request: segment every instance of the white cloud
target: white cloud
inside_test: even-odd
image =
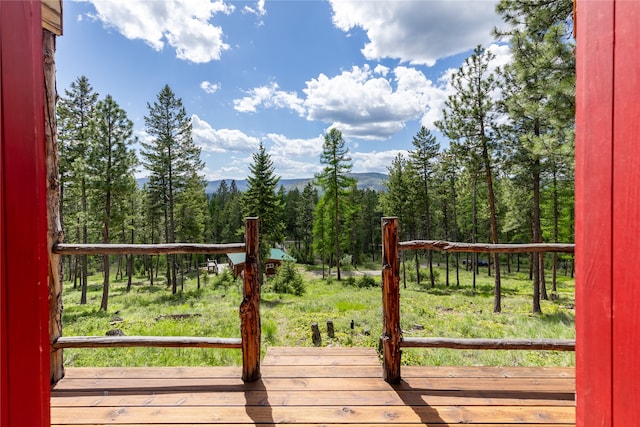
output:
[[[346,32],[358,27],[366,32],[369,42],[363,47],[362,52],[367,59],[374,60],[385,58],[394,58],[414,64],[433,65],[437,59],[466,51],[480,44],[490,44],[493,40],[489,31],[501,22],[494,9],[498,0],[450,0],[428,1],[372,1],[350,0],[330,0],[333,11],[333,22],[336,27]]]
[[[194,114],[191,118],[192,122],[192,135],[195,144],[200,147],[204,152],[217,153],[225,153],[231,151],[242,152],[253,151],[257,149],[259,142],[258,138],[247,135],[240,130],[222,129],[214,129],[211,125]]]
[[[257,16],[264,16],[266,13],[265,4],[265,0],[258,0],[258,1],[255,8],[248,5],[244,5],[243,12],[245,13],[249,13],[254,14]]]
[[[215,84],[208,81],[203,81],[200,85],[201,89],[208,94],[212,94],[216,92],[216,91],[220,89],[220,84],[218,83]]]
[[[288,108],[293,110],[302,116],[305,112],[302,101],[295,92],[287,92],[278,90],[279,86],[276,82],[269,85],[255,88],[247,92],[249,95],[241,99],[234,100],[234,109],[240,112],[257,112],[257,107],[262,106],[266,108]]]
[[[223,51],[229,49],[229,45],[223,41],[223,33],[221,28],[213,25],[208,21],[217,13],[231,14],[235,7],[227,4],[222,0],[170,0],[156,1],[134,0],[91,0],[97,12],[96,17],[106,25],[117,29],[121,34],[130,39],[142,39],[154,49],[159,51],[164,47],[165,41],[176,50],[176,57],[196,63],[204,63],[219,59]]]
[[[273,146],[269,150],[270,155],[277,156],[310,157],[319,158],[324,142],[324,137],[321,135],[317,137],[309,139],[291,139],[283,135],[271,133],[267,135],[270,140],[274,142]]]
[[[358,152],[350,153],[353,161],[353,172],[357,173],[368,172],[388,173],[388,166],[390,166],[395,158],[399,154],[408,155],[408,151],[404,150],[387,150],[389,151],[374,152]]]
[[[304,91],[307,96],[304,104],[307,109],[307,119],[312,120],[320,120],[340,129],[345,135],[365,139],[385,139],[405,128],[406,122],[420,117],[428,107],[428,102],[442,90],[437,87],[418,70],[402,66],[396,67],[387,77],[375,76],[367,64],[362,67],[354,67],[348,71],[343,71],[340,75],[330,78],[322,74],[317,78],[307,82]]]

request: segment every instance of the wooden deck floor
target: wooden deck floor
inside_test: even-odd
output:
[[[52,390],[51,407],[52,426],[169,426],[173,427],[226,425],[245,426],[253,425],[272,426],[291,424],[302,426],[328,426],[346,425],[367,426],[392,424],[398,426],[421,425],[435,426],[469,424],[477,427],[524,426],[575,426],[575,378],[573,369],[555,368],[433,367],[402,367],[403,382],[395,387],[382,381],[380,364],[374,350],[346,348],[269,348],[262,364],[263,379],[253,384],[243,384],[240,378],[240,369],[235,367],[189,368],[68,368],[66,377]]]

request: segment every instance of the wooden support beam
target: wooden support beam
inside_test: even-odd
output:
[[[400,303],[399,280],[398,239],[398,218],[382,218],[382,249],[383,327],[382,335],[383,361],[383,379],[389,383],[396,384],[400,382],[400,365],[401,357],[400,344],[402,337],[402,332],[400,326]]]
[[[164,254],[215,254],[238,253],[245,251],[245,243],[217,244],[172,243],[164,244],[78,244],[60,243],[53,246],[53,253],[61,255],[96,255],[131,254],[138,255],[147,254],[151,255]]]
[[[473,338],[451,338],[429,337],[404,337],[400,344],[401,347],[410,348],[439,348],[462,349],[487,350],[541,350],[564,351],[575,351],[575,340],[563,339],[495,339]]]
[[[197,337],[173,336],[76,336],[72,337],[59,337],[52,345],[53,349],[74,348],[102,348],[125,347],[167,347],[171,348],[175,347],[192,348],[219,348],[238,349],[242,346],[240,338]]]
[[[259,252],[259,218],[246,218],[245,229],[245,257],[243,299],[240,309],[243,363],[242,379],[246,382],[258,381],[261,377],[260,368],[261,334],[260,315]]]
[[[491,253],[531,253],[550,252],[573,253],[575,248],[575,244],[553,243],[508,244],[474,243],[453,242],[436,240],[417,240],[413,241],[405,241],[399,243],[399,250],[435,250],[449,252],[468,252]]]

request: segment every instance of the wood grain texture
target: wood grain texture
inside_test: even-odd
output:
[[[240,307],[241,333],[242,341],[243,368],[242,379],[246,382],[251,382],[259,380],[261,376],[260,369],[261,337],[260,300],[260,294],[259,241],[259,219],[254,217],[245,219],[245,246],[246,244],[243,287],[243,300]]]
[[[152,255],[159,254],[188,254],[192,253],[203,254],[215,254],[238,253],[245,251],[245,244],[241,243],[221,244],[168,243],[164,244],[82,244],[60,243],[54,245],[53,252],[60,255],[79,255],[132,254],[139,255],[148,254]]]
[[[614,426],[638,425],[638,408],[640,404],[640,347],[637,342],[640,331],[640,289],[637,284],[640,273],[640,262],[630,262],[630,254],[640,254],[640,222],[640,154],[638,140],[640,133],[640,59],[637,54],[640,43],[640,9],[637,2],[621,1],[615,3],[614,99],[613,166],[613,273],[612,277],[613,291],[612,313],[613,317],[612,376],[612,417]]]
[[[576,185],[575,189],[576,209],[576,339],[577,421],[580,427],[606,427],[612,425],[612,352],[612,248],[613,128],[614,0],[600,1],[580,1],[577,5],[577,15],[579,22],[577,29],[576,134]]]
[[[575,340],[547,339],[494,339],[470,338],[403,337],[400,346],[405,347],[436,348],[470,349],[487,350],[540,350],[571,351],[575,350]]]
[[[401,357],[400,344],[402,337],[402,331],[400,325],[400,305],[398,243],[398,218],[382,218],[382,286],[383,328],[381,340],[383,352],[383,379],[392,384],[400,383],[401,378]]]
[[[0,278],[0,342],[0,422],[2,427],[17,426],[47,426],[49,419],[49,372],[48,277],[45,142],[45,102],[41,17],[41,5],[39,1],[0,1],[0,144],[1,162],[0,195],[2,211],[0,222],[2,240],[0,244],[1,271]]]
[[[74,337],[59,337],[52,345],[52,349],[73,348],[102,348],[125,347],[173,347],[196,348],[242,348],[241,338],[194,337],[178,336],[76,336]]]
[[[435,240],[417,240],[413,241],[404,241],[399,243],[399,250],[435,250],[447,252],[468,252],[491,253],[533,253],[546,252],[573,253],[575,249],[575,244],[555,243],[506,244],[476,243],[454,242]]]
[[[291,349],[295,357],[306,359],[305,363],[271,366],[269,360],[285,361],[288,349],[269,348],[262,365],[262,379],[246,384],[237,376],[240,367],[151,368],[68,368],[66,377],[52,390],[52,425],[141,427],[146,426],[212,426],[217,425],[254,426],[361,426],[472,425],[476,427],[520,426],[557,427],[575,426],[574,377],[572,368],[482,367],[406,367],[403,381],[397,385],[388,384],[381,377],[382,370],[374,349],[307,348]],[[367,363],[359,366],[340,363],[351,358],[366,359]],[[364,372],[363,376],[341,376],[346,372]],[[315,366],[308,364],[325,358],[323,365]]]

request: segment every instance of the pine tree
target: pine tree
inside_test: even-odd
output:
[[[279,196],[276,192],[280,177],[275,177],[273,163],[270,156],[265,150],[261,142],[258,151],[252,155],[252,162],[249,167],[251,174],[247,179],[248,188],[243,197],[243,211],[246,217],[259,217],[260,247],[261,268],[266,260],[271,247],[283,241],[285,225],[283,221],[283,207]],[[261,272],[259,276],[262,281]]]
[[[334,232],[333,239],[333,254],[335,263],[337,270],[337,279],[341,281],[340,262],[340,243],[341,229],[344,224],[346,203],[344,202],[351,186],[356,181],[348,175],[352,168],[351,159],[348,155],[348,149],[344,140],[342,134],[339,130],[332,128],[325,136],[323,146],[323,151],[320,157],[320,163],[326,165],[321,173],[316,175],[316,179],[324,193],[322,197],[327,205],[327,213],[331,211],[331,226]]]
[[[559,153],[572,152],[574,113],[575,56],[573,43],[568,39],[568,32],[571,27],[569,20],[572,14],[572,2],[568,0],[557,0],[534,5],[512,0],[502,0],[496,8],[510,28],[502,31],[495,30],[496,34],[509,38],[513,60],[504,70],[505,84],[505,96],[504,107],[510,118],[505,128],[509,138],[508,152],[513,170],[529,175],[532,206],[532,242],[542,243],[542,222],[541,213],[542,181],[545,173],[552,173],[556,178]],[[541,313],[540,297],[547,299],[544,277],[544,260],[541,254],[533,254],[533,274],[534,284],[532,309],[534,313]],[[557,259],[554,255],[554,273]],[[557,232],[554,237],[557,241]]]
[[[200,158],[200,150],[194,143],[192,137],[192,125],[180,98],[178,99],[167,84],[159,93],[156,100],[152,105],[147,103],[149,114],[145,118],[146,131],[153,139],[149,142],[141,141],[142,148],[141,152],[142,163],[149,172],[149,185],[150,193],[163,208],[164,220],[164,239],[166,243],[175,243],[177,226],[175,213],[178,194],[185,191],[189,179],[194,172],[199,173],[204,166]],[[167,255],[167,285],[172,287],[172,293],[177,293],[177,266],[176,257],[172,255]]]
[[[297,206],[296,226],[299,231],[301,242],[301,249],[299,253],[301,255],[299,261],[306,263],[313,263],[313,235],[314,213],[315,207],[318,201],[318,194],[310,181],[305,186]]]
[[[94,116],[91,122],[90,143],[88,149],[88,172],[90,179],[92,210],[99,219],[102,230],[102,243],[110,243],[112,222],[117,220],[124,222],[123,214],[114,209],[117,201],[125,199],[127,192],[131,191],[130,184],[136,162],[135,153],[130,147],[136,141],[132,138],[133,128],[133,123],[128,119],[125,111],[121,109],[111,96],[107,95],[106,99],[97,103]],[[108,306],[108,298],[110,278],[110,268],[109,255],[103,255],[104,279],[103,292],[100,310],[106,311]]]
[[[423,217],[423,222],[424,238],[428,239],[432,239],[432,231],[431,197],[429,192],[432,182],[435,165],[440,146],[436,139],[427,128],[426,129],[423,125],[412,141],[415,150],[409,152],[412,165],[417,174],[419,181],[420,190],[417,194],[417,203],[421,206]],[[431,288],[435,286],[432,251],[428,251],[428,258]]]
[[[59,136],[59,163],[61,182],[60,207],[61,211],[60,216],[67,237],[84,244],[88,243],[88,225],[87,166],[86,162],[89,143],[89,125],[92,118],[99,95],[93,89],[86,76],[81,76],[71,83],[70,89],[65,90],[65,97],[61,98],[57,108]],[[88,261],[87,255],[80,255],[80,271],[81,293],[80,304],[87,304],[87,283]],[[75,229],[74,234],[70,231]]]
[[[464,150],[472,162],[479,160],[486,178],[490,215],[491,237],[492,243],[498,243],[498,229],[496,203],[493,183],[495,166],[494,151],[496,147],[498,124],[497,120],[498,110],[492,97],[498,86],[498,82],[493,73],[489,71],[489,62],[494,59],[494,54],[478,45],[470,57],[466,59],[462,67],[453,75],[451,84],[455,92],[447,98],[443,115],[443,120],[436,123],[439,129],[452,140],[452,144],[464,146]],[[494,257],[495,272],[494,279],[494,312],[501,312],[501,289],[499,255],[495,252]]]

